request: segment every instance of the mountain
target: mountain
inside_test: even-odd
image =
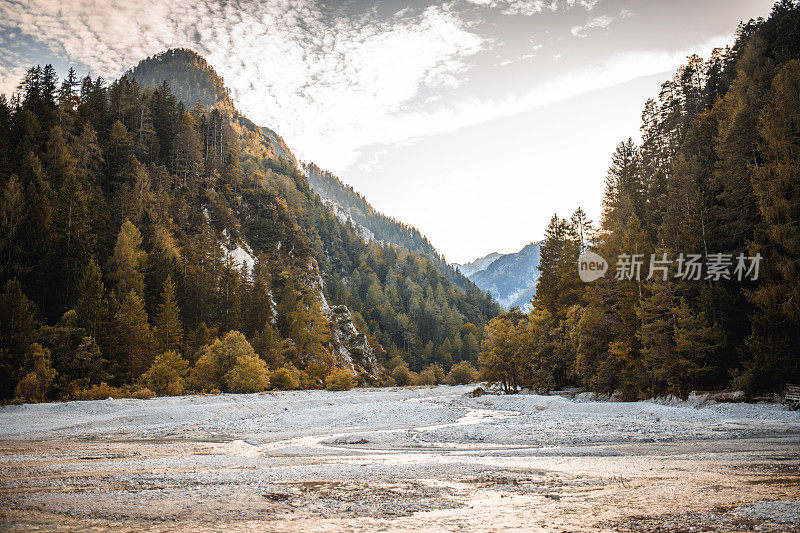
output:
[[[454,263],[453,265],[456,269],[467,277],[471,277],[476,273],[484,270],[490,266],[494,261],[503,255],[496,252],[493,252],[481,258],[479,258],[469,263],[461,264]]]
[[[284,164],[291,168],[301,168],[311,188],[343,223],[349,220],[366,241],[373,239],[386,243],[397,245],[430,259],[441,274],[462,291],[473,291],[477,288],[464,276],[454,270],[418,229],[376,211],[361,194],[343,183],[334,175],[312,163],[299,165],[292,153],[281,137],[270,128],[256,125],[237,111],[224,81],[206,61],[192,50],[184,49],[170,49],[142,61],[127,72],[125,76],[145,87],[156,87],[166,81],[177,100],[182,102],[188,110],[198,102],[205,107],[219,109],[226,117],[236,135],[243,140],[242,147],[245,156],[255,158],[264,157],[276,164]]]
[[[444,260],[431,248],[424,254],[391,241],[405,234],[426,243],[417,230],[395,222],[398,235],[385,232],[374,238],[314,192],[283,141],[271,129],[259,127],[236,110],[222,80],[200,56],[188,50],[172,50],[147,59],[107,86],[101,79],[64,80],[60,87],[51,66],[30,68],[15,100],[0,99],[0,187],[12,226],[5,225],[0,268],[0,324],[12,317],[25,327],[10,335],[0,331],[0,399],[11,396],[20,384],[51,399],[83,397],[96,387],[117,387],[130,392],[171,363],[181,368],[168,391],[236,390],[264,386],[267,373],[282,371],[280,383],[319,388],[344,368],[361,384],[391,383],[384,369],[388,359],[403,360],[415,371],[435,362],[447,369],[458,361],[476,361],[485,323],[500,311],[490,297],[451,268],[449,277],[441,273]],[[29,355],[35,349],[44,366],[51,365],[58,380],[38,389],[22,379],[37,379]]]
[[[458,267],[460,271],[463,267],[470,271],[469,277],[478,287],[492,295],[505,310],[515,306],[525,309],[530,308],[530,301],[536,293],[536,286],[540,273],[538,269],[540,258],[541,241],[526,246],[517,253],[501,255],[495,253]]]
[[[141,87],[157,87],[166,82],[171,92],[189,110],[199,103],[206,108],[216,108],[225,115],[236,135],[244,141],[244,154],[254,157],[265,157],[275,160],[284,160],[293,165],[297,166],[297,161],[282,138],[269,128],[258,126],[237,111],[228,89],[224,83],[224,79],[209,65],[205,59],[192,50],[179,48],[167,50],[141,61],[137,65],[126,72],[125,77],[136,81]]]

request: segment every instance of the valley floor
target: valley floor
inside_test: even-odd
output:
[[[373,530],[498,531],[513,527],[537,531],[739,531],[800,531],[800,413],[778,405],[723,404],[700,407],[651,403],[578,402],[555,396],[532,395],[465,397],[472,387],[439,387],[434,388],[353,390],[346,392],[307,391],[7,406],[0,408],[0,529],[60,531],[117,529],[159,531],[231,530],[250,531],[369,531]]]

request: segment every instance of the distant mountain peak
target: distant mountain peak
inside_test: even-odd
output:
[[[493,252],[483,257],[476,259],[470,263],[460,264],[454,263],[453,266],[466,276],[469,277],[487,268],[496,260],[503,255],[497,252]]]
[[[530,301],[535,294],[539,276],[539,270],[540,248],[543,241],[529,243],[518,252],[507,254],[490,254],[465,265],[456,265],[459,269],[481,289],[491,294],[500,305],[506,309],[516,306],[524,309],[530,307]],[[474,269],[476,265],[483,268],[467,273],[461,268]]]

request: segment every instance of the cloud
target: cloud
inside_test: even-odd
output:
[[[506,15],[520,15],[531,16],[540,13],[546,9],[553,12],[563,9],[568,9],[578,5],[584,8],[588,11],[592,10],[599,0],[490,0],[467,0],[467,2],[475,5],[484,6],[500,10],[500,12]]]
[[[170,47],[190,47],[205,57],[225,79],[239,108],[260,124],[267,125],[280,132],[301,157],[320,159],[333,168],[341,168],[356,158],[358,132],[370,123],[380,123],[395,113],[401,113],[420,89],[457,87],[467,66],[466,60],[481,50],[486,42],[446,5],[419,10],[404,9],[388,17],[380,17],[372,10],[354,15],[335,8],[323,8],[310,0],[281,0],[277,2],[209,0],[166,2],[154,0],[21,0],[13,2],[0,0],[0,33],[20,32],[32,36],[58,54],[88,67],[97,75],[113,79],[141,59]],[[23,58],[6,59],[2,78],[21,72]]]
[[[638,77],[674,69],[690,51],[629,53],[615,56],[600,65],[554,77],[519,94],[483,99],[447,91],[466,79],[472,58],[492,44],[456,13],[451,4],[420,9],[404,9],[385,18],[371,10],[359,15],[332,8],[324,10],[310,0],[258,1],[199,0],[165,3],[154,0],[125,1],[119,0],[0,0],[0,36],[15,33],[35,37],[55,54],[91,68],[95,74],[112,79],[143,58],[170,47],[190,47],[202,54],[227,81],[237,106],[255,122],[277,130],[301,159],[314,161],[338,173],[359,159],[360,150],[417,141],[421,138],[528,111],[588,91],[612,86]],[[11,89],[25,68],[26,55],[8,54],[1,63],[0,76]],[[541,4],[544,9],[577,7],[592,9],[596,2],[525,2],[529,10]],[[519,1],[469,0],[497,5],[501,9],[522,5]],[[727,37],[713,42],[716,47],[727,42]]]
[[[593,29],[600,28],[604,29],[609,27],[615,20],[613,17],[602,15],[593,18],[583,25],[574,26],[571,30],[571,35],[582,38],[587,36],[587,31]]]
[[[612,87],[639,78],[675,70],[691,53],[707,57],[714,48],[723,47],[733,39],[732,35],[715,38],[696,46],[674,52],[656,51],[627,52],[614,55],[600,65],[563,74],[533,88],[519,96],[509,95],[500,99],[465,98],[449,105],[442,105],[436,108],[403,113],[376,127],[363,131],[364,145],[369,144],[369,139],[378,144],[392,144],[406,140],[405,132],[414,131],[435,135],[530,111],[589,92]]]

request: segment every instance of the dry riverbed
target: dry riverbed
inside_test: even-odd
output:
[[[550,531],[800,531],[800,414],[778,405],[722,404],[699,407],[650,403],[579,402],[559,397],[530,395],[465,397],[471,387],[432,388],[335,392],[311,391],[9,406],[0,408],[0,529],[59,531],[119,529],[157,531],[235,530],[248,531],[369,531],[373,530],[488,531],[512,528]]]

